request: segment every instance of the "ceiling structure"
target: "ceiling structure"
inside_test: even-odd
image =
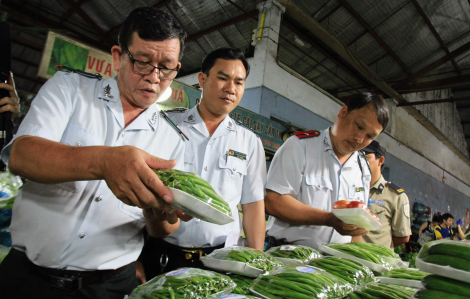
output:
[[[362,0],[280,0],[281,3],[293,3],[293,8],[288,7],[281,24],[278,54],[278,60],[299,74],[344,101],[353,94],[368,90],[375,90],[396,99],[401,107],[411,105],[401,95],[413,92],[442,89],[452,89],[453,98],[438,101],[456,102],[467,142],[470,145],[470,0],[394,0],[384,1]],[[234,47],[242,49],[248,57],[253,55],[252,34],[258,23],[257,0],[141,0],[137,1],[81,0],[1,0],[0,5],[3,19],[12,25],[12,69],[18,89],[35,94],[46,80],[36,77],[48,29],[52,30],[98,49],[108,52],[113,44],[117,44],[117,37],[122,23],[130,11],[141,6],[150,6],[167,11],[175,17],[188,34],[180,76],[197,72],[205,55],[220,47]]]

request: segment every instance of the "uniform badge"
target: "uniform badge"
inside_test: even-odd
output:
[[[378,188],[381,192],[384,188],[384,185],[383,184],[379,184]]]
[[[373,199],[370,199],[369,202],[368,206],[369,205],[372,203],[374,203],[382,206],[386,206],[385,202]]]
[[[157,119],[157,114],[155,111],[152,116],[151,123],[154,124],[156,123]]]
[[[403,211],[404,215],[408,218],[410,218],[410,208],[409,203],[407,203],[403,205]]]
[[[113,99],[114,97],[110,94],[111,88],[109,85],[109,83],[105,88],[104,86],[104,90],[103,90],[106,97]]]
[[[232,156],[236,158],[238,158],[242,160],[246,160],[246,157],[247,155],[243,153],[238,152],[233,150],[229,150],[228,152],[228,156]]]
[[[365,188],[363,187],[356,187],[356,192],[365,192]]]
[[[188,121],[192,122],[194,118],[193,114],[192,116],[191,114],[188,118]]]
[[[229,127],[232,127],[232,123],[230,121],[228,124]]]
[[[324,139],[324,142],[323,142],[325,146],[329,146],[329,144],[326,136]]]

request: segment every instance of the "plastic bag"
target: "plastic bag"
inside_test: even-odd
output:
[[[345,299],[359,299],[382,298],[407,299],[409,299],[417,292],[412,289],[405,287],[392,285],[378,284],[369,284],[364,288],[348,295]]]
[[[416,266],[422,271],[434,274],[465,282],[470,283],[470,241],[464,241],[458,242],[450,240],[437,240],[429,242],[422,247],[416,259]]]
[[[309,266],[299,266],[297,267],[284,267],[275,271],[269,275],[263,275],[255,280],[250,290],[257,295],[264,298],[329,298],[333,299],[338,298],[342,298],[353,291],[353,286],[344,280],[332,275],[321,269]]]
[[[145,284],[134,289],[130,296],[124,298],[135,299],[140,298],[144,299],[151,298],[164,298],[173,299],[184,298],[205,298],[214,295],[221,295],[230,293],[236,285],[228,276],[213,272],[194,268],[182,268],[159,276],[154,278]]]
[[[285,265],[287,265],[293,262],[299,262],[303,264],[307,263],[315,259],[322,257],[320,253],[314,249],[307,246],[297,245],[284,245],[280,246],[274,247],[265,252],[268,253],[280,261]]]
[[[8,247],[0,245],[0,264],[2,263],[3,259],[7,256],[11,249],[11,247]]]
[[[422,203],[419,201],[415,201],[413,205],[413,212],[419,214],[424,214],[428,212],[428,208]]]
[[[257,297],[251,295],[234,293],[231,294],[215,296],[212,296],[207,299],[246,299],[244,298],[251,299],[259,299],[261,298]]]
[[[367,267],[356,261],[350,259],[338,257],[323,257],[323,258],[314,260],[308,264],[326,271],[331,274],[341,278],[356,286],[361,286],[370,283],[376,282],[376,279],[372,271]]]
[[[205,266],[214,270],[231,272],[237,274],[254,277],[264,273],[268,273],[283,265],[283,264],[276,260],[270,255],[264,252],[247,247],[234,246],[230,247],[219,249],[206,256],[201,258],[201,260]]]
[[[354,224],[359,228],[363,228],[370,231],[374,231],[379,230],[382,226],[379,219],[369,210],[364,208],[347,208],[343,209],[333,209],[332,212],[334,215],[342,221],[348,224]]]
[[[4,210],[11,210],[15,199],[20,189],[23,184],[19,176],[12,175],[9,171],[0,172],[0,208]]]
[[[246,295],[250,294],[249,288],[253,282],[254,280],[245,276],[238,275],[234,274],[228,274],[228,275],[233,281],[236,285],[232,292],[235,294]]]
[[[422,226],[421,225],[425,222],[428,221],[428,217],[427,217],[423,214],[418,214],[414,222],[418,225]]]

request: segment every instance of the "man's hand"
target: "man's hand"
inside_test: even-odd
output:
[[[98,157],[99,172],[115,196],[126,204],[139,207],[143,209],[155,209],[166,213],[162,215],[171,221],[176,222],[177,217],[174,213],[174,209],[169,205],[172,201],[172,196],[170,190],[164,186],[152,169],[158,169],[173,168],[176,164],[175,160],[168,161],[151,155],[137,148],[130,146],[123,146],[121,147],[110,147],[100,155]]]
[[[7,112],[5,111],[9,111],[12,113],[12,117],[16,117],[19,114],[20,110],[19,98],[15,88],[15,84],[14,82],[13,75],[10,71],[10,75],[7,81],[7,83],[0,83],[0,89],[4,89],[8,91],[9,93],[9,97],[5,97],[0,99],[0,113]]]
[[[362,236],[369,233],[369,232],[364,229],[360,228],[359,228],[355,225],[345,223],[335,216],[334,214],[330,213],[330,214],[327,219],[327,225],[332,227],[339,233],[344,236]]]

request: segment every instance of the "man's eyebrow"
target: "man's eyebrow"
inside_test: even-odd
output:
[[[219,71],[218,74],[225,77],[230,77],[228,74],[222,71]],[[234,78],[238,81],[245,81],[246,78],[242,77],[241,77]]]

